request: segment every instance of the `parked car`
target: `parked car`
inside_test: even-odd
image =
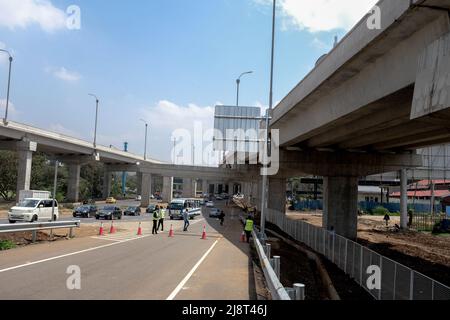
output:
[[[218,218],[221,212],[222,211],[216,208],[214,208],[210,211],[209,216],[209,217],[216,218]]]
[[[113,197],[108,197],[106,200],[106,204],[116,204],[117,202],[117,200]]]
[[[127,216],[140,216],[141,214],[141,208],[138,206],[130,206],[132,207],[128,207],[124,212],[124,215]]]
[[[142,199],[143,198],[139,195],[137,196],[136,196],[135,200],[137,201],[141,201]]]
[[[206,207],[211,207],[212,209],[215,205],[213,201],[209,201],[207,202],[206,203]]]
[[[59,216],[58,205],[56,199],[53,207],[53,200],[51,199],[25,198],[16,205],[17,206],[12,207],[8,213],[8,218],[10,223],[21,222],[53,221],[57,220]],[[52,210],[54,210],[53,217],[52,216]]]
[[[156,210],[156,206],[155,204],[151,204],[147,207],[146,212],[147,213],[153,214],[152,213]]]
[[[98,210],[96,206],[92,205],[84,205],[76,208],[73,212],[73,217],[76,218],[78,217],[89,218],[92,216],[95,216]]]
[[[108,220],[112,220],[116,219],[116,218],[120,220],[122,217],[122,212],[120,208],[116,206],[105,206],[105,207],[97,212],[96,217],[97,220],[102,219]]]

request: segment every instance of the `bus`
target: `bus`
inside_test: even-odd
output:
[[[195,219],[195,217],[201,215],[201,210],[200,199],[188,198],[178,198],[180,199],[175,199],[168,205],[169,216],[171,220],[178,219],[183,219],[182,212],[188,209],[189,220]]]

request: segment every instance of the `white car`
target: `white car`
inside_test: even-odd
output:
[[[141,201],[142,199],[143,198],[139,195],[138,195],[135,200],[137,201]]]
[[[213,201],[209,201],[207,202],[206,203],[206,207],[210,207],[213,208],[215,206]]]
[[[8,218],[10,223],[23,222],[51,221],[56,221],[59,217],[58,204],[55,199],[54,213],[52,218],[53,203],[53,199],[47,199],[27,198],[22,200],[18,205],[13,207],[8,213]]]

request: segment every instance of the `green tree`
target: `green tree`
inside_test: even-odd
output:
[[[17,168],[18,164],[16,152],[4,151],[0,151],[0,196],[6,201],[10,201],[14,197],[16,189],[17,179]]]

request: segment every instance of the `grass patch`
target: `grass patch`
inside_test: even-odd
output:
[[[16,247],[16,244],[13,242],[9,240],[3,240],[1,241],[0,242],[0,251],[13,249],[14,248]]]

